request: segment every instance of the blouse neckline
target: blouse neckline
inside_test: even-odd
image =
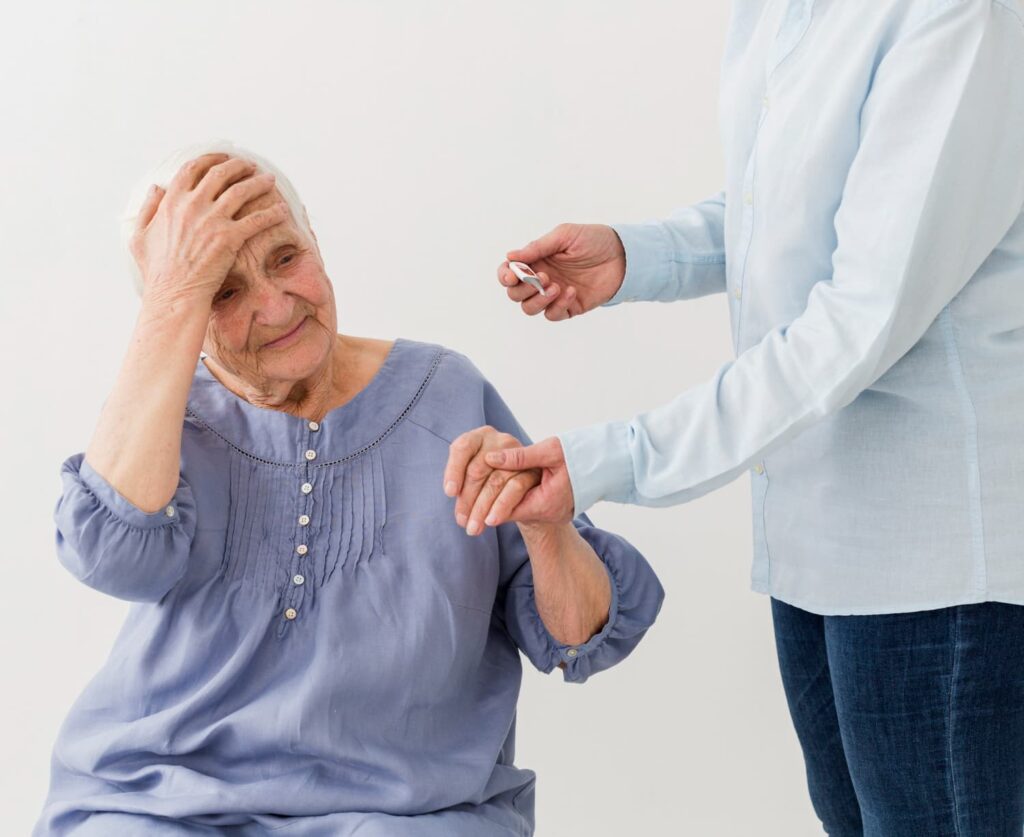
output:
[[[221,384],[200,358],[197,363],[186,411],[186,419],[206,428],[249,457],[271,465],[319,467],[356,456],[383,439],[404,417],[418,398],[432,374],[442,351],[440,346],[396,338],[383,363],[367,384],[347,402],[330,410],[319,423],[284,412],[251,404]]]

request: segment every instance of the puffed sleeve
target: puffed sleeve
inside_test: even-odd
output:
[[[622,537],[594,527],[586,515],[580,515],[572,523],[603,562],[611,582],[611,602],[608,619],[603,628],[583,644],[570,646],[559,642],[550,634],[538,612],[535,599],[532,570],[524,543],[514,523],[501,525],[498,533],[503,565],[517,567],[504,587],[502,609],[506,627],[510,635],[536,668],[546,673],[564,664],[564,681],[582,683],[592,674],[611,667],[630,654],[656,619],[664,598],[664,591],[653,570],[638,550]]]
[[[496,606],[509,634],[535,667],[546,673],[564,664],[564,681],[582,683],[592,674],[613,666],[632,652],[656,618],[664,597],[664,591],[653,570],[640,552],[622,537],[595,527],[586,515],[579,515],[572,523],[604,564],[609,576],[612,594],[608,620],[602,629],[583,644],[571,646],[560,643],[550,634],[538,612],[535,600],[532,569],[525,544],[515,523],[502,524],[497,530],[501,566],[500,585]],[[484,380],[484,412],[489,425],[514,436],[526,445],[532,442],[494,387]]]
[[[172,500],[165,508],[153,513],[144,512],[118,493],[84,458],[84,454],[77,454],[64,461],[61,471],[63,491],[54,511],[57,555],[60,561],[76,578],[94,589],[125,600],[153,602],[160,600],[184,574],[195,529],[195,505],[191,489],[182,477]]]

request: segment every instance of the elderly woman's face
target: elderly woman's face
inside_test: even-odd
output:
[[[290,217],[286,221],[251,238],[241,250],[232,268],[214,299],[203,349],[232,374],[254,385],[298,381],[310,375],[323,363],[334,344],[337,327],[334,294],[315,243]],[[242,217],[282,199],[277,189],[247,203],[236,217]]]

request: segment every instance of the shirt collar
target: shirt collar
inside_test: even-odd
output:
[[[328,412],[319,424],[281,411],[255,406],[224,387],[212,374],[200,358],[196,367],[186,410],[186,421],[210,431],[244,454],[269,464],[296,466],[322,466],[355,456],[380,441],[392,431],[412,408],[430,380],[443,352],[440,346],[397,338],[381,367],[365,387],[346,403]]]

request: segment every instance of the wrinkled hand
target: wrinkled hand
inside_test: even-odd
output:
[[[184,164],[165,189],[154,185],[150,190],[138,216],[130,248],[142,275],[145,296],[162,299],[185,299],[212,300],[246,241],[260,232],[285,220],[289,213],[287,203],[279,201],[236,220],[235,216],[248,202],[274,189],[273,174],[259,173],[251,162],[216,153],[201,156]]]
[[[455,510],[456,522],[471,535],[481,534],[485,526],[498,526],[508,521],[522,525],[566,523],[572,521],[574,500],[560,441],[554,437],[524,448],[515,437],[487,426],[463,433],[452,443],[444,476],[444,490],[448,496],[457,497]]]
[[[500,283],[507,288],[508,297],[521,305],[523,312],[531,316],[541,313],[550,321],[561,321],[593,310],[611,299],[621,286],[625,275],[625,251],[617,233],[609,226],[597,224],[562,224],[524,247],[508,252],[507,258],[528,264],[537,273],[547,296],[542,296],[533,286],[519,281],[505,261],[498,268],[497,275]]]

